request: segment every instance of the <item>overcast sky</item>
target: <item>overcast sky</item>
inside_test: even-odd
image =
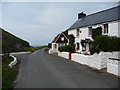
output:
[[[11,2],[2,2],[2,25],[1,27],[5,29],[7,31],[23,39],[28,41],[32,46],[37,46],[44,45],[51,42],[56,35],[61,32],[67,29],[77,20],[77,16],[78,12],[83,12],[87,14],[87,15],[100,11],[113,7],[118,5],[118,3],[116,2],[84,2],[86,3],[80,2],[75,2],[77,3],[69,2],[62,2],[64,3],[56,2],[58,3],[50,2]],[[94,17],[93,18],[94,20]]]

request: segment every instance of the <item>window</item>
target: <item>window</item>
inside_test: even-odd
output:
[[[61,46],[64,46],[64,43],[61,43]]]
[[[89,27],[88,35],[91,36],[92,34],[92,27]]]
[[[82,47],[82,51],[86,51],[86,44],[84,42],[84,47]]]
[[[108,24],[104,24],[104,33],[108,33]]]
[[[77,29],[77,36],[79,36],[79,29]]]
[[[54,47],[57,48],[57,44],[54,44]]]
[[[64,41],[64,37],[61,37],[61,41]]]
[[[82,50],[82,51],[86,51],[86,45],[85,40],[81,40]]]
[[[76,49],[79,50],[79,43],[76,43],[76,47],[77,45]]]

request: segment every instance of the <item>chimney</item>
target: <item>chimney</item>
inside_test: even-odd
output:
[[[78,13],[78,19],[80,19],[86,16],[86,14],[82,12],[80,13]]]

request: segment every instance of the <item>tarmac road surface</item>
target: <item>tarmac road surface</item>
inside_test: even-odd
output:
[[[14,88],[118,88],[118,78],[114,77],[113,76],[106,73],[100,73],[93,70],[86,66],[81,65],[77,63],[64,59],[54,55],[50,55],[47,53],[42,49],[41,49],[29,55],[23,60],[22,60],[16,82],[16,87]]]

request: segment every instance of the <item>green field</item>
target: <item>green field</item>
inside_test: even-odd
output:
[[[45,47],[47,47],[47,45],[43,46],[35,47],[27,47],[20,50],[20,52],[25,52],[29,51],[33,52],[37,50],[41,49]]]

